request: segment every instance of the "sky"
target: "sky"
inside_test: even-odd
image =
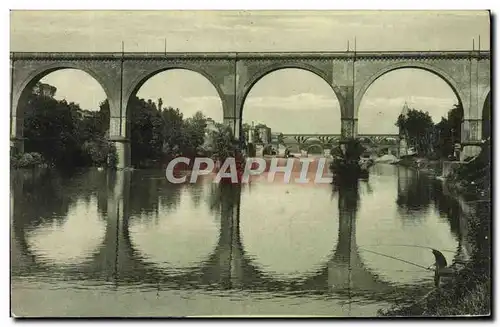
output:
[[[472,48],[472,39],[481,35],[481,49],[489,49],[489,17],[487,11],[401,12],[361,11],[134,11],[11,11],[11,51],[121,51],[121,40],[125,45],[125,51],[164,51],[164,39],[167,39],[167,51],[345,51],[348,39],[352,45],[355,36],[358,51],[433,50],[467,50]],[[340,133],[340,111],[338,102],[329,85],[312,73],[297,69],[285,69],[266,75],[253,87],[244,105],[243,121],[265,123],[275,131],[286,133]],[[368,134],[397,133],[395,122],[405,102],[411,107],[428,111],[436,123],[458,101],[450,87],[440,78],[428,72],[415,69],[402,69],[385,74],[371,86],[363,98],[359,111],[358,132]],[[214,87],[202,76],[186,70],[172,70],[155,75],[144,84],[138,92],[139,97],[156,100],[161,97],[165,105],[179,108],[187,117],[199,110],[218,121],[222,120],[221,104]],[[85,73],[75,70],[61,70],[45,76],[41,81],[57,86],[57,97],[78,103],[85,109],[96,109],[99,102],[105,99],[105,95],[98,83]]]

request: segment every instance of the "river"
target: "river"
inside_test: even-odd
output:
[[[356,317],[376,315],[378,310],[422,296],[433,288],[433,270],[425,269],[435,262],[430,248],[439,249],[450,263],[467,256],[466,232],[460,218],[460,207],[444,194],[439,183],[423,174],[401,167],[380,164],[372,167],[369,180],[347,187],[334,187],[329,184],[290,184],[261,181],[241,186],[221,186],[204,177],[195,184],[169,185],[163,171],[112,172],[88,170],[66,175],[48,171],[12,171],[11,178],[11,306],[15,316],[111,317],[124,316],[339,316]]]

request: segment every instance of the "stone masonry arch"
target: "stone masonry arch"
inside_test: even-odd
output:
[[[119,107],[119,101],[118,92],[119,88],[117,67],[110,62],[104,61],[80,60],[73,58],[64,58],[64,60],[11,60],[11,121],[10,136],[12,144],[22,152],[23,146],[23,133],[24,115],[23,108],[25,97],[35,83],[45,76],[53,72],[66,69],[73,69],[85,72],[93,78],[101,87],[106,95],[111,111],[115,108]]]
[[[481,122],[482,120],[481,129],[481,133],[482,139],[487,139],[489,136],[491,139],[492,130],[492,126],[491,113],[492,109],[491,107],[492,103],[491,98],[490,88],[488,87],[487,89],[481,97],[479,101],[480,106],[482,103]]]
[[[434,64],[426,62],[418,62],[411,60],[413,61],[404,61],[387,64],[366,78],[360,78],[360,85],[355,94],[355,98],[354,119],[358,118],[359,109],[362,99],[369,87],[375,83],[378,79],[387,74],[394,71],[404,69],[421,69],[439,77],[449,85],[455,94],[458,100],[464,106],[464,118],[469,116],[469,111],[465,109],[470,107],[466,92],[456,80],[448,73]]]
[[[483,114],[482,112],[486,103],[488,96],[490,96],[490,86],[486,87],[479,99],[479,105],[481,109],[481,113]]]
[[[334,80],[330,62],[326,60],[311,60],[299,58],[295,60],[279,60],[268,62],[261,62],[257,65],[252,65],[249,67],[245,67],[241,70],[245,71],[241,75],[242,79],[239,81],[241,86],[238,91],[239,97],[239,111],[240,117],[243,117],[243,109],[247,97],[254,86],[263,78],[274,72],[286,69],[297,69],[311,73],[312,73],[320,78],[330,86],[336,99],[339,103],[341,116],[342,116],[344,106],[342,94],[339,87],[336,84]]]
[[[213,86],[217,93],[221,101],[224,112],[228,111],[227,101],[225,101],[225,95],[220,85],[218,85],[213,76],[208,72],[201,67],[198,67],[191,65],[183,63],[176,63],[178,64],[165,65],[168,67],[163,67],[159,69],[155,69],[150,71],[146,71],[142,73],[137,75],[133,80],[128,83],[128,88],[124,92],[123,101],[122,106],[124,111],[122,115],[125,117],[129,117],[128,106],[129,101],[132,96],[136,95],[140,88],[151,78],[159,74],[172,70],[181,70],[193,72],[198,74],[204,77]],[[126,131],[126,135],[128,135],[128,131]]]

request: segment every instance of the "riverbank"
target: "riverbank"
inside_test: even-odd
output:
[[[408,168],[416,169],[420,171],[424,171],[436,174],[441,170],[442,162],[441,160],[431,160],[427,158],[421,157],[408,156],[401,159],[394,165],[396,165]]]
[[[466,227],[468,231],[468,238],[474,246],[471,258],[450,282],[439,289],[433,290],[423,298],[408,305],[396,306],[387,310],[378,311],[381,316],[453,316],[462,315],[483,316],[491,314],[491,230],[491,192],[490,163],[489,158],[480,162],[475,162],[454,170],[444,183],[451,197],[455,198],[461,204],[462,214],[466,215]],[[408,160],[404,163],[414,165],[417,160]],[[431,167],[430,163],[426,164]]]

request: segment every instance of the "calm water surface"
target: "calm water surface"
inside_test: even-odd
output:
[[[194,316],[241,315],[374,316],[379,309],[423,295],[433,288],[433,271],[424,269],[434,263],[430,247],[440,249],[450,262],[468,255],[458,207],[442,193],[440,186],[426,176],[410,170],[387,165],[373,166],[369,180],[354,186],[340,188],[329,185],[307,185],[259,182],[241,186],[219,186],[206,177],[196,184],[172,185],[167,182],[163,171],[107,172],[87,171],[67,176],[46,172],[13,172],[11,188],[11,244],[12,311],[16,316]]]

